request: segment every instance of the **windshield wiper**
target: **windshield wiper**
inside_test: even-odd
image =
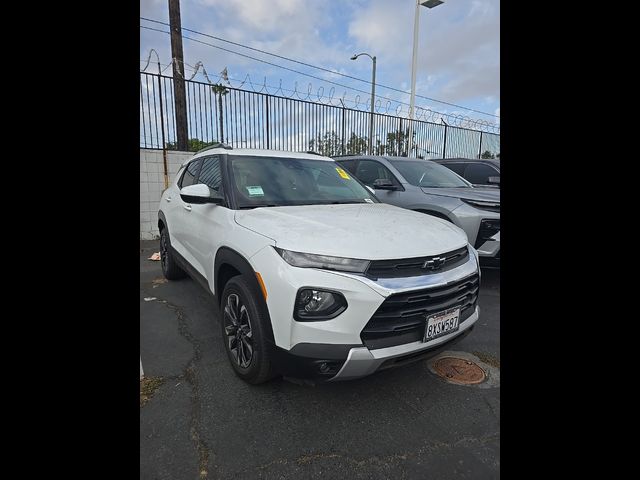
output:
[[[244,205],[237,208],[240,209],[250,209],[264,207],[276,207],[281,205],[273,204],[259,204],[257,205]]]

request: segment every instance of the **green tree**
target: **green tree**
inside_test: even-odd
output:
[[[482,153],[481,158],[486,159],[493,159],[496,157],[488,150],[486,150],[486,151]]]
[[[341,154],[341,141],[335,131],[325,133],[325,134],[309,141],[309,150],[314,151],[326,156],[331,156]]]
[[[409,136],[408,129],[403,130],[398,130],[388,133],[387,136],[386,153],[390,155],[401,156],[408,156],[410,146],[409,143]],[[413,132],[413,139],[415,144],[416,132]],[[416,146],[412,145],[412,150],[416,150]]]
[[[317,138],[310,140],[309,145],[310,150],[317,152],[323,155],[330,156],[342,154],[342,140],[335,131],[331,131],[317,137]],[[352,132],[351,135],[345,144],[345,154],[364,154],[368,153],[368,141],[367,137],[362,137]]]
[[[209,142],[205,142],[197,138],[189,138],[188,141],[188,151],[198,151],[206,147],[213,145],[216,141]],[[167,142],[167,150],[177,150],[177,141],[175,142]]]
[[[346,144],[346,153],[351,154],[357,155],[364,154],[368,153],[368,138],[359,136],[356,133],[352,132],[350,137]]]
[[[219,122],[219,129],[220,141],[224,143],[223,120],[223,110],[222,97],[230,92],[224,85],[220,84],[216,84],[211,86],[211,90],[217,95],[218,102]]]

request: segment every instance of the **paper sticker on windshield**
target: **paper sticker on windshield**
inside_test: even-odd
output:
[[[247,186],[246,188],[250,196],[264,196],[264,194],[263,190],[261,186]]]
[[[374,203],[372,199],[368,198],[365,198],[364,201],[368,203]]]
[[[350,178],[349,176],[342,168],[336,167],[336,170],[343,179],[345,179],[349,180]]]

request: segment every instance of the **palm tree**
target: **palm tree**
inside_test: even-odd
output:
[[[220,142],[224,143],[223,122],[222,100],[222,96],[230,92],[225,86],[220,83],[211,86],[212,91],[217,95],[218,102],[219,120],[219,134]]]

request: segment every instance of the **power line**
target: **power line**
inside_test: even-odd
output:
[[[312,78],[344,88],[368,95],[371,93],[363,90],[362,90],[319,77],[303,72],[276,64],[271,62],[238,52],[231,50],[196,39],[189,37],[183,35],[183,38],[234,54],[260,62],[295,73]],[[162,30],[144,26],[139,26],[142,28],[167,34],[171,33]],[[407,103],[385,97],[380,96],[380,97],[389,101],[405,105],[410,105]]]
[[[344,88],[348,90],[352,90],[363,94],[370,95],[370,92],[365,91],[316,76],[280,65],[271,62],[238,52],[231,50],[183,35],[182,38],[186,39],[228,52],[263,63],[295,73],[312,78]],[[377,98],[386,100],[390,102],[396,103],[401,105],[410,106],[408,103],[378,95]],[[439,114],[441,116],[445,116],[448,118],[454,114],[449,114],[422,107],[415,107],[428,111]],[[140,28],[155,31],[162,33],[169,34],[171,33],[158,29],[141,25]]]
[[[235,42],[187,28],[182,27],[182,30],[188,31],[200,35],[255,51],[263,54],[272,56],[295,63],[358,81],[369,84],[370,81],[329,69],[290,58]],[[481,114],[499,118],[501,118],[497,115],[477,110],[452,103],[436,99],[422,95],[416,94],[415,96],[420,98],[454,107]],[[401,93],[408,94],[404,90],[378,83],[375,84],[377,86]],[[150,19],[141,16],[140,19],[151,22],[168,26],[168,23]],[[150,27],[141,27],[145,29]],[[183,38],[191,38],[183,36]]]

